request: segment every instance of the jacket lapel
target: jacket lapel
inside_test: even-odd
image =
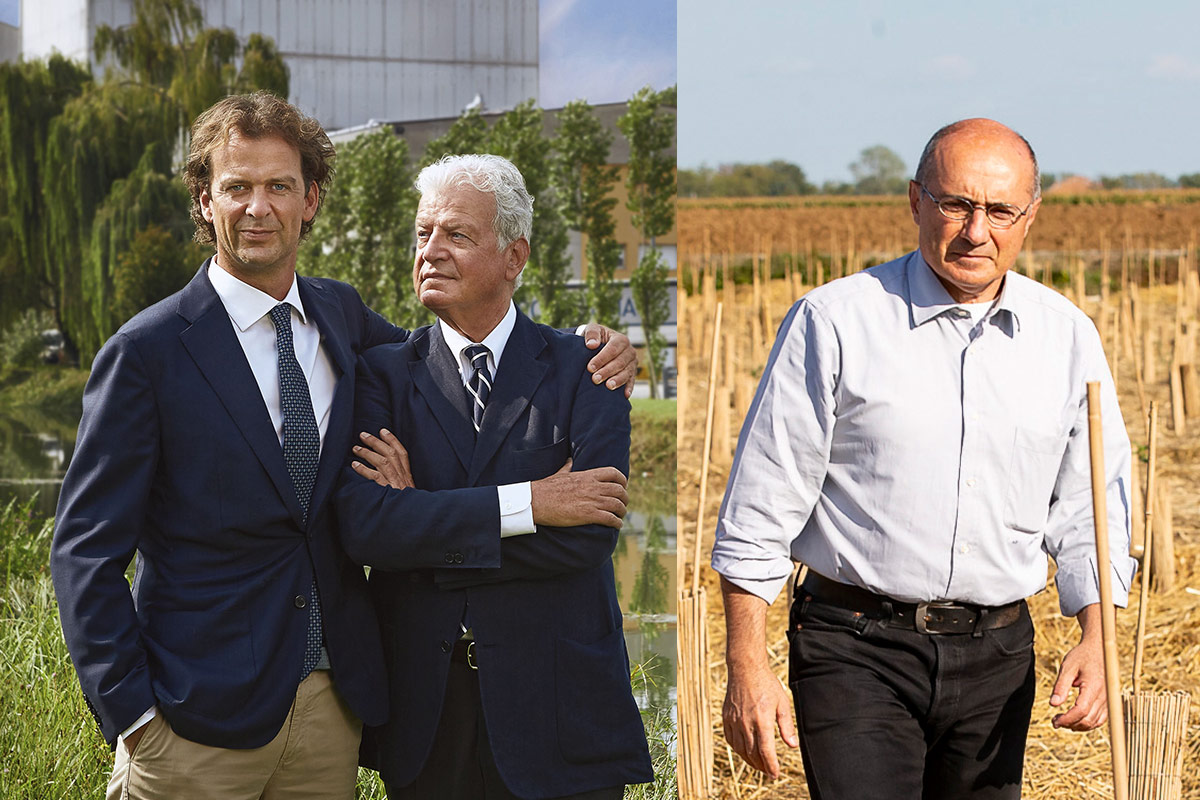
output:
[[[422,396],[450,443],[454,452],[465,470],[470,463],[475,446],[473,426],[458,364],[441,334],[440,328],[435,323],[413,339],[418,359],[408,363],[414,387]]]
[[[181,293],[177,313],[191,324],[180,333],[181,343],[234,422],[265,469],[291,514],[299,525],[301,509],[285,465],[281,447],[255,378],[235,333],[229,316],[207,277],[208,260]]]
[[[348,447],[355,433],[352,429],[355,368],[354,355],[350,347],[349,336],[344,315],[336,298],[316,281],[298,276],[298,287],[306,312],[316,324],[320,333],[321,344],[338,374],[310,505],[309,520],[314,519],[321,505],[327,497],[341,468],[347,463],[349,454]]]
[[[487,465],[502,445],[513,426],[526,409],[549,368],[548,362],[538,359],[547,345],[536,325],[518,310],[516,325],[504,349],[503,356],[493,383],[468,471],[468,485],[475,485]]]

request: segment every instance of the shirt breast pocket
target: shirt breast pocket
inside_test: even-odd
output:
[[[515,450],[511,451],[509,460],[513,482],[542,479],[555,473],[565,464],[570,454],[570,444],[566,436],[549,445],[525,450]]]
[[[1010,528],[1029,533],[1036,533],[1043,530],[1047,521],[1050,503],[1067,444],[1067,436],[1046,434],[1041,432],[1019,428],[1015,431],[1004,510],[1004,524]]]

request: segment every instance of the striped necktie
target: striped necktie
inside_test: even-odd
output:
[[[491,389],[491,379],[487,367],[487,358],[490,352],[488,348],[481,344],[472,344],[464,349],[472,368],[471,374],[466,387],[472,407],[472,419],[475,432],[479,433],[487,400]]]
[[[291,322],[291,305],[280,303],[271,310],[270,315],[276,330],[276,336],[281,403],[283,418],[283,453],[286,466],[302,511],[302,519],[307,525],[309,506],[317,472],[320,449],[320,439],[307,382],[295,355]],[[320,661],[322,638],[320,603],[316,579],[314,574],[308,611],[308,626],[301,678],[306,677]]]

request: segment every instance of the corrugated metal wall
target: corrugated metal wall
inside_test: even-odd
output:
[[[244,37],[256,31],[273,38],[291,68],[291,100],[331,129],[361,124],[370,119],[418,119],[455,116],[479,93],[489,109],[507,108],[538,94],[538,0],[199,0],[208,26],[230,27]],[[24,0],[25,57],[41,57],[56,49],[80,59],[88,52],[96,24],[126,25],[131,17],[132,0]]]

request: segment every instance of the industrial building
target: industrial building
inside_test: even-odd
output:
[[[357,125],[372,119],[420,119],[455,116],[478,97],[487,108],[509,108],[538,94],[538,0],[286,0],[197,0],[208,27],[229,27],[244,38],[255,31],[273,39],[290,70],[290,101],[319,120],[329,130]],[[123,26],[132,22],[133,0],[21,0],[20,51],[25,60],[47,57],[54,51],[81,61],[93,63],[91,45],[98,25]]]

